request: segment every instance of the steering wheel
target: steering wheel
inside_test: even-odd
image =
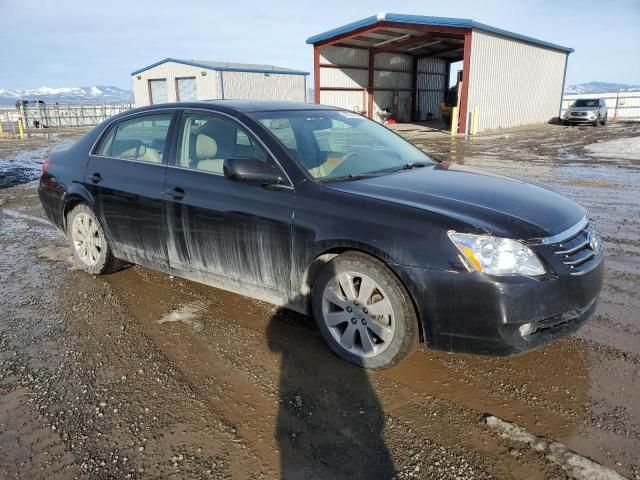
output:
[[[351,173],[347,167],[349,162],[356,157],[360,155],[360,153],[355,151],[346,154],[342,159],[339,165],[331,172],[331,176],[339,177],[348,175]]]

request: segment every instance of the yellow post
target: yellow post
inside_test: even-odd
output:
[[[18,120],[19,137],[22,141],[24,138],[24,130],[21,117]]]
[[[477,136],[478,122],[479,109],[477,105],[473,107],[472,116],[471,135],[473,136]]]
[[[457,107],[452,107],[451,114],[451,128],[450,132],[452,136],[456,134],[457,133],[458,123],[458,111]]]
[[[2,120],[0,118],[0,136],[4,135],[3,134]]]

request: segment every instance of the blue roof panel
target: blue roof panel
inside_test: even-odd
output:
[[[365,27],[374,25],[379,22],[386,21],[406,24],[451,27],[474,29],[482,30],[541,46],[570,53],[574,51],[572,48],[566,47],[494,27],[468,19],[414,15],[387,13],[382,13],[377,15],[371,16],[333,29],[317,35],[308,38],[306,44],[315,44],[327,41],[333,38],[356,30]]]
[[[171,58],[164,59],[132,72],[131,75],[136,75],[149,69],[168,62],[171,62],[188,65],[210,70],[240,72],[264,73],[277,74],[304,75],[309,75],[309,72],[289,69],[268,65],[260,65],[222,62],[188,60]]]

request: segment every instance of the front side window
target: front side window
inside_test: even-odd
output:
[[[150,104],[168,103],[167,83],[166,79],[156,79],[154,80],[149,80],[150,100]]]
[[[265,151],[250,135],[232,121],[216,116],[192,113],[184,113],[182,117],[181,126],[178,138],[178,145],[176,162],[179,167],[188,168],[222,174],[224,161],[227,158],[254,158],[264,161],[268,161],[268,157]]]
[[[302,111],[258,112],[251,115],[259,122],[281,143],[307,172],[313,178],[323,181],[354,176],[388,173],[418,162],[434,163],[429,157],[408,142],[379,124],[354,113],[343,111],[325,110]]]
[[[114,126],[98,147],[97,154],[110,157],[154,163],[161,163],[166,142],[167,134],[171,120],[172,113],[163,114],[147,115],[120,122]]]

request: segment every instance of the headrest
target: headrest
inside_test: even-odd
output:
[[[146,146],[141,143],[136,147],[128,148],[120,153],[120,157],[124,159],[137,159],[145,155],[146,151]]]
[[[196,142],[196,157],[198,160],[215,158],[218,149],[216,141],[212,138],[202,133],[197,135]]]

